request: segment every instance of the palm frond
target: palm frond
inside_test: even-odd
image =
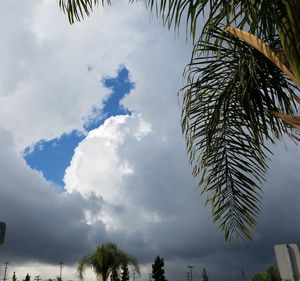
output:
[[[173,26],[177,29],[181,25],[182,21],[186,26],[187,33],[195,39],[195,37],[200,26],[204,26],[202,33],[202,37],[208,39],[207,35],[221,23],[225,25],[235,25],[239,28],[247,27],[250,32],[260,36],[267,36],[274,33],[275,29],[274,12],[276,11],[276,7],[278,0],[271,1],[267,0],[237,1],[239,0],[177,0],[148,0],[148,5],[151,10],[155,10],[157,14],[162,18],[164,23],[169,27]]]
[[[271,111],[270,113],[271,115],[279,118],[284,121],[284,122],[300,132],[300,118],[299,116],[295,116],[289,115],[274,111]]]
[[[182,128],[185,135],[190,161],[194,166],[193,175],[201,177],[199,185],[207,196],[207,203],[211,206],[213,219],[224,233],[226,241],[232,238],[250,239],[259,210],[261,191],[261,184],[264,180],[267,169],[267,163],[270,152],[266,145],[266,141],[275,142],[282,134],[287,132],[292,135],[288,126],[268,113],[272,111],[283,112],[287,114],[295,114],[296,108],[293,98],[293,86],[278,68],[260,52],[234,36],[220,29],[215,29],[210,32],[211,43],[201,40],[195,44],[191,61],[186,69],[187,85],[182,89],[183,99]]]
[[[83,276],[84,272],[87,267],[90,267],[91,262],[91,258],[90,256],[86,256],[84,257],[80,260],[78,264],[77,269],[78,276],[80,280],[83,280]]]
[[[59,0],[59,6],[62,11],[66,14],[67,14],[69,22],[72,24],[76,21],[80,21],[84,19],[85,16],[89,16],[93,11],[94,7],[99,5],[100,1],[100,0]],[[105,0],[101,0],[102,6],[103,5],[105,4]],[[107,0],[107,4],[110,4],[110,0]]]
[[[300,27],[299,10],[298,3],[294,1],[281,1],[280,5],[278,5],[276,13],[276,23],[278,30],[278,32],[285,55],[289,63],[291,70],[292,70],[297,82],[297,86],[300,87]]]
[[[255,36],[249,33],[239,29],[230,27],[227,27],[226,30],[232,34],[238,37],[239,39],[244,41],[252,47],[256,49],[261,52],[264,56],[274,63],[275,66],[277,67],[293,81],[297,86],[298,82],[294,75],[283,62],[279,55],[275,52],[266,44],[261,40]],[[270,113],[271,115],[279,118],[296,130],[300,131],[300,117],[296,116],[287,115],[279,112],[271,111]],[[293,98],[294,98],[297,103],[299,103],[300,99],[296,94]]]
[[[125,252],[120,250],[120,265],[124,265],[124,264],[132,266],[137,274],[140,275],[140,267],[138,262],[136,258],[130,255]]]
[[[252,47],[256,49],[261,52],[264,56],[274,63],[276,67],[277,67],[292,80],[295,84],[297,83],[296,79],[294,75],[290,70],[283,62],[279,55],[272,50],[269,46],[260,39],[252,34],[243,30],[237,29],[238,28],[227,27],[226,30],[227,31],[236,36],[241,40],[244,41]]]

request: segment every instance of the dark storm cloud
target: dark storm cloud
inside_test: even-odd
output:
[[[264,270],[266,266],[274,262],[273,245],[277,243],[299,243],[300,232],[299,207],[300,192],[299,153],[290,147],[288,153],[281,148],[276,150],[271,166],[263,200],[263,205],[254,240],[245,245],[226,245],[222,236],[210,219],[208,210],[203,207],[203,200],[195,190],[197,184],[191,177],[182,137],[179,131],[180,113],[175,102],[183,65],[181,65],[183,55],[187,50],[162,39],[165,35],[159,28],[157,35],[158,45],[152,36],[143,46],[137,45],[135,55],[144,67],[135,69],[141,74],[138,78],[139,95],[133,95],[133,107],[139,109],[153,126],[153,133],[141,141],[135,140],[133,135],[119,152],[121,159],[126,159],[133,165],[134,175],[128,177],[125,188],[132,204],[144,210],[156,213],[159,217],[158,222],[138,221],[139,229],[131,229],[126,224],[137,219],[134,215],[123,218],[126,231],[118,230],[107,230],[105,225],[100,221],[90,225],[85,222],[84,209],[96,213],[105,202],[96,197],[85,199],[77,193],[68,194],[60,193],[36,172],[32,171],[14,149],[13,140],[8,132],[0,130],[0,219],[8,223],[6,244],[0,246],[1,260],[23,263],[33,261],[57,264],[61,260],[69,264],[77,262],[79,258],[93,250],[96,245],[108,241],[114,241],[122,248],[138,258],[141,262],[151,264],[157,254],[165,258],[167,276],[171,281],[186,280],[187,264],[195,266],[195,281],[201,279],[200,270],[207,268],[212,280],[228,280],[235,274],[240,277],[240,270],[244,269],[248,273]],[[53,70],[62,70],[63,75],[57,77],[65,78],[71,67],[63,68],[61,64],[42,63],[30,76],[37,77],[41,83],[29,101],[9,104],[13,110],[1,119],[20,138],[26,133],[29,140],[46,135],[63,120],[69,120],[67,113],[72,111],[80,120],[83,110],[69,111],[70,103],[67,98],[65,110],[61,110],[61,115],[57,113],[58,104],[63,105],[61,96],[49,103],[47,97],[55,97],[54,92],[66,93],[66,80],[62,78],[61,90],[53,89],[47,93],[45,87],[53,78]],[[50,49],[43,47],[42,57],[33,46],[33,34],[28,34],[28,20],[15,25],[14,31],[26,29],[23,35],[18,32],[7,32],[5,48],[3,59],[7,60],[1,74],[7,92],[13,94],[8,89],[21,85],[22,91],[15,101],[22,101],[24,84],[18,84],[33,62],[43,62],[43,57],[52,57]],[[20,2],[7,0],[1,14],[4,24],[4,31],[9,31],[21,16]],[[31,132],[28,128],[33,125],[27,120],[37,120],[37,112],[47,112],[52,107],[53,114],[47,115],[40,124],[41,133]],[[86,44],[90,54],[99,49],[100,42],[110,42],[110,37],[100,37],[88,29],[91,37],[100,39],[94,42],[96,47],[90,49],[93,44]],[[82,76],[74,76],[68,83],[84,92],[84,102],[90,90],[81,88]],[[113,213],[121,217],[129,212],[125,206],[114,206]],[[148,37],[148,33],[137,32],[122,25],[122,29],[138,36]],[[80,57],[80,53],[73,54],[67,46],[62,55],[71,54],[70,61]],[[57,41],[52,41],[51,45],[58,46],[65,43],[59,36]],[[26,13],[34,11],[33,6],[25,2]],[[106,73],[113,57],[105,54],[109,59],[104,68]],[[36,97],[40,98],[41,92],[46,92],[41,99],[46,106],[41,106]],[[49,76],[46,80],[40,77],[48,68]],[[107,29],[108,34],[120,34],[114,29]],[[110,17],[116,19],[129,13],[121,10],[120,17]],[[54,34],[61,29],[53,25]],[[101,53],[94,56],[95,61],[101,58]],[[78,49],[80,36],[77,43],[70,42]],[[150,49],[152,45],[157,48],[157,52]],[[117,40],[111,42],[120,42],[120,37],[116,36]],[[121,41],[131,42],[132,37],[127,37],[131,39]],[[25,118],[24,125],[18,125]],[[64,126],[59,132],[70,127]],[[60,54],[56,47],[54,53]],[[85,104],[81,98],[79,104]],[[10,118],[17,119],[12,123]],[[146,82],[145,88],[140,86]],[[131,24],[136,27],[141,24]],[[116,58],[118,64],[121,58]],[[141,23],[146,22],[143,17]],[[25,108],[22,114],[18,113]],[[42,1],[30,1],[36,3]],[[32,118],[26,119],[32,114]]]
[[[227,244],[217,226],[212,223],[208,209],[204,207],[204,198],[200,198],[199,192],[194,190],[197,181],[191,181],[190,172],[182,143],[176,136],[169,135],[173,137],[161,143],[155,136],[150,136],[137,145],[131,138],[128,145],[121,149],[122,156],[134,165],[134,176],[128,178],[126,189],[135,204],[139,204],[144,208],[158,213],[161,217],[160,221],[143,225],[143,231],[148,247],[143,250],[149,253],[145,262],[151,263],[156,255],[162,255],[166,263],[174,264],[168,268],[173,279],[178,280],[180,271],[185,273],[187,263],[201,268],[205,267],[211,270],[213,280],[230,280],[234,271],[241,279],[241,269],[249,275],[266,269],[266,267],[276,262],[273,248],[275,244],[290,243],[300,244],[300,221],[298,217],[300,213],[300,177],[298,159],[299,151],[294,144],[287,141],[287,152],[282,144],[273,147],[274,155],[271,162],[267,180],[263,188],[261,213],[258,217],[253,241]],[[151,154],[146,154],[151,146]],[[148,155],[141,159],[140,155]],[[182,150],[177,149],[182,146]]]
[[[200,279],[200,268],[207,268],[214,280],[229,280],[234,271],[238,277],[242,268],[248,275],[262,270],[275,261],[273,245],[287,242],[300,244],[299,237],[300,222],[297,218],[299,213],[299,183],[298,166],[292,158],[293,151],[285,152],[280,148],[272,163],[262,202],[262,212],[258,220],[258,225],[253,242],[237,245],[227,245],[217,227],[210,221],[208,209],[204,208],[198,192],[193,189],[193,182],[187,180],[187,171],[178,169],[178,163],[184,160],[184,153],[179,153],[172,159],[170,151],[164,152],[164,147],[157,145],[152,154],[158,157],[138,160],[138,153],[142,154],[134,142],[135,152],[129,155],[130,148],[124,155],[139,168],[134,177],[129,177],[126,185],[130,198],[136,204],[157,212],[161,219],[156,222],[140,222],[140,230],[108,230],[100,220],[90,225],[85,222],[84,209],[96,214],[106,202],[95,196],[85,199],[78,193],[70,194],[59,192],[38,173],[29,168],[19,154],[14,151],[13,140],[8,132],[0,130],[0,144],[3,149],[0,152],[1,169],[0,174],[0,192],[1,220],[6,221],[8,226],[6,243],[1,247],[2,258],[17,263],[23,263],[27,261],[36,261],[56,264],[61,260],[70,264],[75,263],[84,255],[88,254],[98,244],[108,241],[116,242],[120,247],[139,259],[142,264],[151,264],[156,255],[164,256],[168,273],[173,280],[180,280],[185,277],[186,265],[190,264],[196,267]],[[120,217],[127,214],[127,206],[113,206],[114,212]],[[153,168],[157,164],[155,160],[159,159],[160,167]],[[284,168],[287,162],[291,165],[288,170]],[[177,181],[171,178],[177,174]],[[143,185],[143,190],[138,189]]]
[[[156,222],[135,221],[140,227],[131,230],[127,223],[137,219],[132,215],[129,222],[125,215],[130,215],[126,205],[111,205],[112,214],[123,217],[124,229],[107,230],[105,225],[100,221],[90,225],[85,222],[84,209],[96,214],[103,204],[110,204],[95,196],[85,199],[78,193],[59,193],[50,183],[46,183],[40,174],[31,170],[19,154],[14,151],[13,141],[9,133],[3,130],[0,133],[0,144],[3,149],[0,152],[0,201],[1,219],[8,223],[7,239],[5,245],[1,247],[2,257],[15,262],[37,261],[56,264],[61,260],[70,264],[77,262],[80,257],[89,253],[98,244],[108,241],[114,241],[122,248],[138,258],[143,264],[151,264],[157,254],[165,258],[167,273],[173,281],[184,280],[188,264],[197,267],[198,280],[201,276],[199,270],[206,267],[213,280],[229,280],[234,273],[241,278],[241,269],[249,274],[263,270],[275,261],[273,248],[274,244],[290,242],[300,244],[299,197],[300,180],[298,158],[294,156],[300,153],[291,144],[287,152],[281,148],[275,147],[275,155],[271,164],[263,198],[262,212],[258,219],[258,225],[253,242],[236,246],[225,244],[222,236],[209,217],[209,211],[203,207],[203,200],[195,190],[196,182],[192,180],[181,136],[175,132],[167,132],[165,141],[161,141],[160,134],[150,136],[140,141],[129,137],[119,151],[121,158],[127,159],[133,167],[134,174],[127,177],[124,188],[133,205],[143,210],[156,213],[159,217]]]
[[[274,249],[274,245],[278,244],[293,243],[300,245],[300,222],[298,218],[300,213],[300,206],[299,202],[300,196],[300,180],[298,159],[294,156],[299,155],[299,151],[294,144],[287,142],[288,150],[285,150],[282,144],[273,147],[274,155],[270,164],[269,174],[263,190],[262,206],[253,240],[245,244],[243,243],[227,245],[220,239],[213,239],[213,235],[204,241],[198,241],[203,244],[206,243],[210,246],[204,251],[209,254],[201,258],[199,254],[198,262],[203,262],[209,265],[219,280],[223,277],[231,278],[234,270],[241,280],[241,269],[249,276],[256,272],[263,271],[266,267],[276,263]]]
[[[101,207],[101,199],[93,197],[87,200],[82,198],[78,193],[68,194],[59,193],[54,186],[44,180],[40,174],[30,169],[20,155],[15,152],[13,146],[13,140],[11,136],[7,131],[0,130],[0,144],[2,148],[0,155],[1,168],[0,173],[0,205],[1,215],[0,220],[7,222],[7,231],[5,244],[1,248],[1,256],[10,261],[18,262],[33,261],[39,261],[53,263],[57,263],[58,260],[63,260],[67,263],[76,262],[81,255],[90,251],[93,244],[89,237],[91,226],[85,223],[84,219],[84,209],[88,209],[93,212],[98,211]],[[103,224],[98,223],[97,230],[99,236],[106,236],[106,231]]]
[[[3,149],[0,152],[0,161],[1,165],[0,174],[0,220],[7,223],[6,241],[1,247],[1,259],[14,263],[39,262],[57,264],[58,261],[63,261],[67,264],[74,264],[83,256],[90,253],[96,246],[107,241],[117,242],[121,247],[135,255],[136,253],[143,262],[149,259],[149,247],[145,244],[142,233],[125,234],[117,230],[108,232],[105,225],[99,220],[90,224],[86,224],[84,211],[88,210],[92,215],[97,214],[105,202],[100,198],[92,194],[87,200],[78,193],[74,192],[70,194],[58,191],[51,183],[45,181],[41,174],[29,168],[22,157],[14,149],[14,142],[10,133],[0,128],[0,144]],[[123,206],[112,206],[116,213],[120,214],[126,211]],[[132,253],[131,249],[138,249]]]

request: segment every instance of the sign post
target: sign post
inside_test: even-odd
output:
[[[300,280],[300,256],[298,248],[299,247],[295,244],[283,244],[279,245],[275,245],[274,248],[276,256],[278,266],[281,278],[284,280],[292,281],[296,281]]]
[[[4,243],[5,237],[6,227],[6,223],[0,221],[0,245]]]

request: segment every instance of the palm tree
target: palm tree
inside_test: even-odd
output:
[[[276,0],[278,1],[199,1],[212,4],[209,18],[204,27],[200,38],[195,44],[191,61],[185,70],[186,84],[182,91],[183,97],[182,126],[186,139],[191,162],[194,166],[193,175],[201,177],[200,184],[207,196],[207,203],[211,206],[213,219],[224,233],[226,240],[233,238],[251,239],[253,230],[260,206],[260,190],[268,167],[267,163],[271,153],[269,149],[270,143],[274,143],[285,134],[298,141],[299,132],[295,131],[299,126],[299,120],[296,116],[299,99],[296,94],[300,79],[299,73],[300,65],[299,39],[300,32],[294,24],[300,19],[299,6],[295,7],[296,1]],[[194,23],[198,14],[194,11],[191,16],[191,30],[195,29]],[[235,23],[239,29],[228,27]],[[294,11],[288,12],[288,8]],[[248,32],[241,30],[246,28]]]
[[[114,243],[108,242],[97,247],[95,251],[88,255],[84,257],[80,260],[77,268],[78,274],[80,279],[83,280],[83,273],[87,268],[91,268],[95,273],[98,279],[103,281],[107,281],[108,278],[113,271],[118,270],[121,266],[125,264],[132,265],[137,273],[140,273],[139,265],[136,259],[120,249]]]
[[[194,177],[200,177],[199,186],[207,197],[207,204],[211,206],[213,219],[224,233],[226,241],[234,238],[251,239],[254,226],[260,209],[261,191],[267,170],[270,153],[270,143],[274,143],[286,134],[294,140],[299,141],[300,120],[297,116],[299,99],[297,95],[300,85],[300,0],[161,0],[147,0],[148,7],[162,17],[164,24],[178,28],[183,20],[186,25],[187,34],[195,41],[191,60],[183,73],[187,83],[180,92],[183,98],[182,117],[182,130],[186,140]],[[101,2],[97,0],[60,0],[59,5],[68,16],[70,23],[80,20],[91,13],[94,7]],[[204,14],[208,14],[204,26],[200,27],[200,21]],[[199,33],[199,40],[194,40]]]

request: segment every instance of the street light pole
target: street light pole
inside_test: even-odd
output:
[[[4,274],[3,281],[6,281],[7,280],[6,276],[8,267],[8,262],[5,262],[5,269]]]
[[[62,262],[58,263],[60,264],[60,270],[59,281],[62,281],[62,270],[64,263]]]

